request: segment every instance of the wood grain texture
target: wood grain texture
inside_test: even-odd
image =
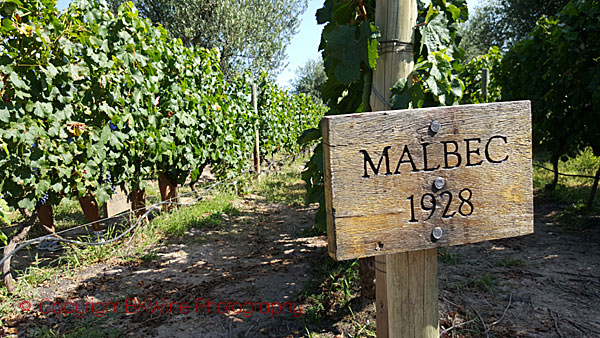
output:
[[[389,337],[388,312],[389,306],[388,295],[387,272],[387,258],[391,255],[382,255],[374,257],[376,274],[376,286],[375,290],[376,294],[376,329],[377,337],[384,338]],[[396,303],[401,304],[402,300],[397,300]],[[401,255],[401,253],[395,255]]]
[[[383,255],[374,257],[376,269],[377,338],[398,337],[418,337],[410,334],[427,331],[429,335],[418,335],[419,338],[438,338],[438,331],[424,329],[428,327],[437,327],[437,260],[430,267],[428,257],[437,258],[436,249],[421,251]],[[390,90],[398,79],[407,78],[412,71],[414,58],[412,46],[405,44],[413,41],[414,27],[417,16],[417,2],[413,0],[384,0],[377,3],[375,22],[381,32],[379,52],[379,58],[373,77],[371,99],[371,106],[374,111],[380,111],[388,109],[391,95]],[[436,316],[429,323],[409,321],[410,313],[424,313],[435,312]],[[418,285],[423,301],[409,304],[410,285]],[[412,267],[424,273],[409,274],[408,267],[409,260],[418,267]],[[425,299],[434,299],[433,303],[425,302]],[[433,267],[433,275],[423,271],[430,271]],[[423,280],[424,276],[431,281]],[[361,282],[363,291],[365,284]],[[389,267],[386,262],[390,262]]]
[[[414,26],[417,19],[417,1],[386,1],[378,1],[376,10],[375,23],[382,30],[380,31],[381,37],[377,39],[380,43],[377,64],[374,70],[370,103],[373,111],[382,111],[390,108],[389,104],[391,96],[390,90],[399,79],[407,78],[414,66],[414,54],[412,45],[406,45],[406,43],[412,43],[413,39]],[[379,96],[380,94],[386,102],[384,102]]]
[[[526,101],[487,104],[444,107],[369,113],[325,117],[322,124],[324,152],[326,202],[330,255],[340,260],[463,244],[533,233],[533,211],[530,102]],[[430,213],[421,209],[421,199],[424,194],[432,194],[436,199],[436,211],[430,219],[425,220]],[[458,211],[469,214],[471,210],[467,203],[460,208],[461,200],[458,194],[465,189],[471,190],[471,198],[465,190],[461,196],[473,204],[471,215],[463,216]],[[448,194],[442,195],[446,190],[454,196],[446,215],[456,214],[450,218],[441,218],[449,199]],[[439,192],[433,188],[433,181],[440,176],[447,183]],[[435,242],[430,235],[435,227],[441,227],[445,234]],[[428,129],[433,120],[441,122],[441,130],[435,134]],[[378,175],[365,160],[365,152],[369,155],[375,167],[379,164]],[[411,222],[410,195],[414,200],[414,215],[418,222]],[[389,169],[382,154],[388,146]],[[437,170],[425,171],[425,157],[429,168],[441,167]],[[424,207],[431,207],[430,198],[424,198]],[[461,160],[453,153],[455,144]],[[405,147],[410,154],[413,164],[405,152]],[[424,155],[423,143],[428,144]]]
[[[428,249],[380,256],[375,258],[378,275],[377,293],[378,299],[376,304],[377,318],[377,337],[438,337],[438,318],[437,249]]]

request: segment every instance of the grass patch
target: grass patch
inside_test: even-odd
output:
[[[471,278],[459,279],[455,281],[447,283],[448,288],[453,292],[459,294],[463,294],[469,289],[475,288],[485,292],[490,292],[494,290],[498,284],[498,279],[494,276],[490,274],[485,274],[480,276]]]
[[[559,176],[558,182],[556,188],[550,195],[553,199],[570,204],[576,212],[582,210],[588,200],[593,182],[592,178],[571,177],[565,176]],[[565,157],[566,161],[559,161],[559,172],[563,174],[570,174],[594,176],[600,165],[600,157],[593,156],[592,149],[588,148],[578,154],[576,157]],[[545,187],[552,182],[554,173],[534,165],[533,179],[534,189],[544,191]],[[552,165],[546,155],[540,155],[538,159],[537,164],[552,170]],[[593,206],[596,211],[600,210],[600,201],[597,195]]]
[[[41,259],[36,255],[34,261],[24,270],[16,270],[14,271],[17,276],[21,277],[21,281],[25,286],[29,286],[34,287],[39,285],[51,279],[55,275],[55,271],[50,267],[44,267],[42,263],[50,260],[46,259]]]
[[[232,206],[236,196],[229,192],[218,192],[209,199],[189,208],[182,209],[166,214],[160,216],[154,219],[152,223],[153,227],[162,232],[168,235],[177,236],[183,236],[189,228],[210,227],[217,227],[221,225],[222,214],[228,214],[232,215],[240,212]]]
[[[497,265],[500,266],[508,268],[516,267],[520,267],[524,265],[524,264],[523,260],[516,258],[509,258],[507,257],[497,261]]]
[[[284,167],[279,171],[274,173],[269,173],[265,175],[261,176],[261,182],[256,185],[254,191],[258,194],[265,197],[266,201],[273,203],[280,203],[297,207],[304,205],[304,201],[305,189],[303,180],[301,178],[301,174],[297,167],[302,166],[306,159],[304,158],[298,158],[296,161]]]
[[[470,284],[482,290],[487,292],[491,292],[495,287],[497,284],[497,280],[492,275],[488,274],[485,275],[477,279],[471,280]]]
[[[438,260],[443,263],[449,265],[454,265],[461,264],[463,260],[462,256],[458,254],[449,253],[447,250],[442,248],[438,250]]]
[[[323,317],[347,306],[351,300],[360,294],[359,289],[358,260],[337,262],[328,256],[322,264],[317,264],[311,272],[311,277],[309,281],[305,286],[302,292],[301,298],[305,299],[305,316],[309,321],[316,322],[320,321]]]

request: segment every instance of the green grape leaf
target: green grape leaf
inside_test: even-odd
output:
[[[304,131],[300,137],[298,139],[298,143],[300,144],[304,144],[309,143],[313,141],[315,141],[321,138],[322,136],[321,130],[317,128],[312,128]]]
[[[7,108],[3,107],[4,108],[0,108],[0,121],[7,123],[10,121],[10,112]]]
[[[325,52],[331,60],[334,74],[341,84],[347,84],[360,78],[361,72],[361,62],[374,67],[377,57],[377,43],[374,37],[374,26],[367,22],[363,22],[360,26],[350,25],[344,25],[337,27],[337,29],[323,32],[323,36],[327,43],[327,48]]]
[[[391,90],[392,95],[390,100],[390,104],[392,107],[392,109],[408,109],[411,102],[411,95],[407,79],[399,79],[396,83]]]
[[[438,13],[426,24],[419,27],[420,32],[422,36],[420,48],[420,53],[422,53],[425,46],[429,54],[449,46],[451,40],[450,36],[450,32],[448,28],[448,21],[443,13]]]

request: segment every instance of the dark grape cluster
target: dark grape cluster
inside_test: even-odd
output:
[[[38,202],[38,206],[42,206],[46,204],[48,200],[49,196],[49,195],[47,192]]]
[[[110,171],[106,171],[107,180],[110,184],[111,182],[112,193],[113,195],[116,194],[116,184],[115,186],[112,182],[112,177]]]

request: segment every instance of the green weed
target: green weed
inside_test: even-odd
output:
[[[497,265],[500,266],[508,268],[515,267],[519,267],[523,266],[524,263],[523,260],[516,258],[511,258],[505,257],[507,258],[503,258],[497,262]]]
[[[440,249],[439,251],[438,249],[438,257],[439,261],[445,264],[452,265],[454,265],[461,264],[463,260],[461,255],[447,252],[448,251],[444,249]]]
[[[477,279],[471,281],[470,284],[484,291],[489,292],[493,290],[497,284],[497,282],[494,276],[488,274],[481,277]]]
[[[337,262],[328,257],[323,264],[318,264],[311,273],[311,278],[304,288],[302,293],[307,305],[305,309],[306,317],[311,321],[315,322],[320,320],[328,312],[343,308],[349,304],[351,300],[358,296],[359,292],[358,273],[358,260],[342,262]]]
[[[265,175],[261,177],[261,183],[257,184],[256,191],[259,195],[264,196],[267,202],[274,203],[280,203],[292,206],[302,206],[304,203],[305,188],[299,172],[291,169],[284,169],[284,171]]]
[[[351,314],[352,320],[353,328],[355,332],[348,332],[348,336],[352,338],[357,337],[377,337],[376,330],[375,321],[367,321],[367,323],[361,323],[357,318],[351,306],[348,306]],[[375,311],[375,305],[373,310]]]
[[[146,253],[141,255],[139,258],[143,261],[147,262],[154,261],[157,257],[158,259],[158,255],[156,252],[152,251]]]

